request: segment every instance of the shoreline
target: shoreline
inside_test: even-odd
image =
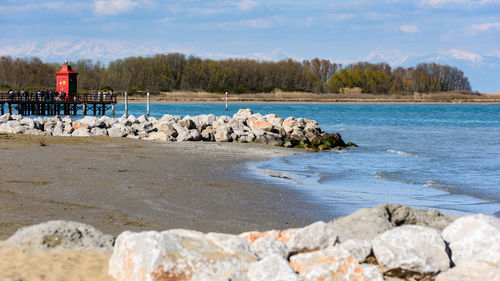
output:
[[[234,105],[302,105],[304,104],[319,105],[323,104],[328,105],[500,105],[500,101],[496,102],[464,102],[460,103],[446,102],[390,102],[382,101],[378,102],[374,101],[358,102],[333,102],[311,101],[238,101],[240,100],[233,101],[229,100],[229,106]],[[225,105],[224,101],[215,101],[193,100],[187,101],[151,101],[150,104],[216,104]],[[146,100],[142,101],[133,100],[129,100],[128,104],[146,104]],[[123,102],[119,102],[116,104],[126,104]]]
[[[236,233],[251,229],[260,230],[300,226],[322,219],[331,219],[324,208],[307,199],[305,194],[260,180],[245,175],[245,163],[265,160],[275,157],[281,157],[307,152],[255,144],[219,143],[201,142],[169,143],[124,139],[112,139],[104,137],[76,138],[16,135],[3,135],[0,139],[0,154],[3,159],[11,159],[10,164],[1,167],[0,189],[2,210],[0,214],[0,239],[4,239],[15,232],[20,227],[57,219],[80,221],[95,226],[107,233],[115,235],[125,230],[133,230],[185,228],[208,232]]]

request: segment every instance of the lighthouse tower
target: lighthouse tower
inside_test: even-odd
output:
[[[57,92],[61,92],[63,91],[68,94],[76,94],[77,92],[77,77],[78,73],[72,70],[70,65],[69,65],[67,59],[62,67],[59,72],[56,72],[56,88]]]

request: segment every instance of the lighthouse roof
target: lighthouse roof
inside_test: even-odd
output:
[[[65,65],[61,66],[63,67],[58,71],[60,72],[56,72],[56,75],[61,74],[78,74],[77,72],[73,71],[70,65],[65,64]]]

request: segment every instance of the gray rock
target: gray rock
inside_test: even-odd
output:
[[[442,233],[443,238],[448,242],[452,253],[452,260],[456,265],[467,264],[475,260],[481,260],[500,265],[500,219],[491,216],[480,214],[461,217],[445,228]]]
[[[293,269],[290,265],[284,258],[279,255],[271,255],[257,262],[255,262],[249,265],[247,276],[248,276],[249,281],[299,281],[303,280],[300,276],[295,273]]]
[[[81,223],[69,221],[57,220],[59,221],[51,221],[19,229],[15,234],[10,237],[7,241],[17,246],[22,247],[24,251],[31,252],[35,252],[40,250],[48,252],[56,252],[63,249],[84,250],[93,250],[100,249],[107,252],[112,252],[114,241],[113,236],[104,234],[100,231],[89,225]]]
[[[178,134],[176,130],[173,125],[172,125],[166,121],[160,121],[154,125],[154,129],[155,128],[159,131],[157,132],[162,132],[175,138]]]
[[[196,129],[196,125],[194,121],[189,118],[189,116],[187,116],[178,122],[178,124],[184,127],[189,130]]]
[[[284,140],[282,136],[279,135],[274,133],[266,132],[265,134],[259,135],[256,134],[255,142],[265,144],[277,146],[281,146],[284,144]],[[255,130],[252,131],[255,132]]]
[[[277,255],[285,259],[288,258],[289,252],[287,245],[283,242],[279,240],[272,239],[268,237],[263,237],[256,240],[252,243],[250,247],[250,251],[256,255],[260,259],[271,256]]]
[[[290,236],[290,240],[286,242],[286,244],[290,252],[295,253],[300,252],[317,250],[322,249],[333,246],[338,242],[338,237],[334,231],[330,226],[323,222],[320,221],[302,228],[292,229],[288,230],[286,235]]]
[[[456,219],[456,216],[452,216],[444,215],[437,211],[432,211],[417,209],[405,206],[397,205],[387,204],[371,208],[366,208],[360,209],[350,215],[332,220],[329,224],[334,228],[341,241],[352,239],[361,239],[370,241],[378,235],[397,226],[409,224],[413,224],[425,226],[441,230],[446,225]]]
[[[371,251],[371,242],[366,240],[355,239],[351,239],[341,243],[341,246],[349,252],[357,261],[361,263],[370,255]]]
[[[108,134],[106,129],[104,128],[95,127],[91,129],[91,134],[94,136],[107,136]]]
[[[372,242],[373,252],[379,264],[383,266],[386,272],[395,271],[402,269],[413,272],[434,274],[448,270],[451,262],[447,253],[446,245],[440,234],[437,230],[426,227],[414,225],[405,225],[387,231],[375,238]]]
[[[118,123],[113,125],[112,126],[112,127],[108,129],[108,135],[111,137],[124,137],[127,135],[127,131],[124,125],[120,123]]]

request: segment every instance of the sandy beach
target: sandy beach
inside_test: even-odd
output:
[[[321,215],[321,209],[301,194],[281,187],[273,186],[245,176],[244,164],[249,161],[260,161],[273,157],[306,152],[264,145],[250,144],[189,142],[185,143],[161,143],[129,139],[14,136],[5,134],[0,136],[0,158],[3,162],[0,168],[0,239],[6,239],[21,227],[58,219],[71,220],[90,224],[108,234],[116,235],[125,230],[162,230],[174,228],[187,228],[207,232],[211,231],[231,233],[238,233],[252,229],[261,230],[276,228],[280,229],[304,225],[317,220]]]

